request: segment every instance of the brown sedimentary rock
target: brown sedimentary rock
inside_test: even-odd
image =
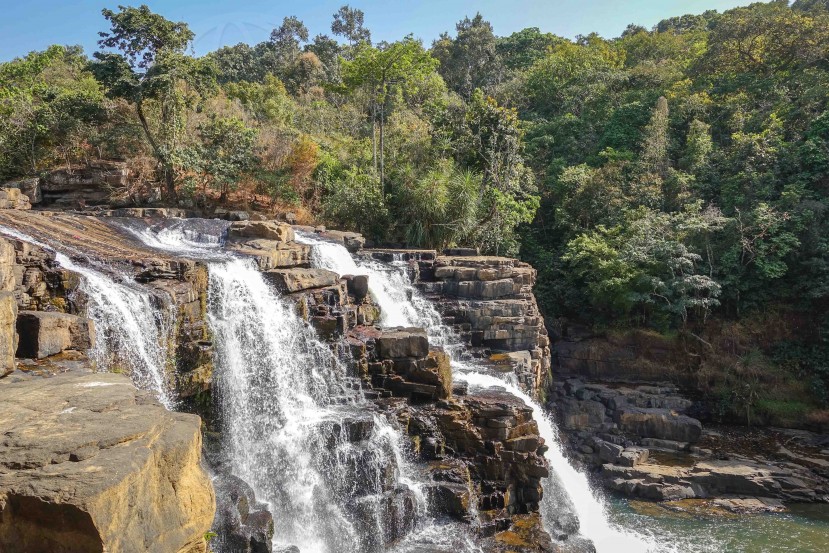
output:
[[[114,374],[69,374],[48,378],[33,378],[12,382],[0,381],[0,422],[6,435],[0,446],[0,550],[8,553],[53,552],[193,552],[205,550],[204,533],[209,529],[215,512],[215,500],[209,478],[200,465],[201,439],[198,416],[168,411],[144,393],[137,391],[126,376]]]

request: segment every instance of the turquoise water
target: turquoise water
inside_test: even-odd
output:
[[[700,514],[696,512],[675,512],[648,502],[630,502],[618,499],[611,501],[611,517],[616,523],[647,535],[653,535],[666,551],[681,553],[829,553],[829,504],[808,504],[792,505],[787,512],[749,515],[717,514]]]

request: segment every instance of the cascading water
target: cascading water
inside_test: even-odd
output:
[[[370,288],[382,311],[389,309],[401,314],[398,324],[426,328],[432,344],[442,345],[452,356],[453,373],[458,379],[465,380],[473,387],[501,387],[520,398],[534,409],[540,432],[549,447],[546,456],[554,473],[543,482],[546,497],[542,503],[542,516],[546,527],[555,536],[559,528],[574,529],[574,521],[567,521],[567,512],[572,511],[577,519],[579,532],[592,541],[598,553],[636,553],[673,551],[672,547],[659,545],[650,537],[616,526],[610,522],[603,500],[591,487],[586,475],[575,468],[567,458],[555,427],[538,404],[514,384],[484,373],[475,363],[463,358],[464,348],[451,330],[443,322],[435,307],[411,284],[404,264],[393,264],[381,269],[376,261],[363,258],[356,261],[343,246],[304,235],[303,240],[313,245],[312,262],[317,266],[341,273],[368,274]],[[395,289],[394,300],[389,300],[391,294],[375,293],[387,289]]]
[[[129,277],[123,276],[120,283],[105,273],[74,261],[67,255],[31,237],[12,229],[0,227],[0,233],[55,252],[57,262],[61,266],[82,276],[79,290],[88,298],[87,316],[94,321],[96,332],[96,344],[89,354],[99,370],[120,371],[129,374],[136,386],[153,392],[161,403],[171,410],[176,402],[167,377],[166,367],[168,355],[166,338],[172,328],[173,314],[171,308],[158,308],[162,302],[148,290],[132,282]]]
[[[347,376],[345,367],[309,325],[298,316],[294,305],[274,292],[251,261],[210,249],[201,251],[209,266],[209,323],[213,334],[216,357],[216,387],[223,424],[224,455],[232,472],[250,484],[259,499],[267,502],[275,523],[274,541],[276,546],[298,546],[303,553],[381,552],[413,530],[426,509],[425,499],[404,452],[401,432],[363,398],[357,379]],[[186,224],[167,223],[162,235],[153,229],[132,228],[133,233],[150,246],[168,251],[198,253],[200,237],[191,235]]]
[[[369,291],[381,309],[381,324],[388,327],[399,326],[413,326],[419,315],[408,292],[410,288],[406,275],[399,271],[379,263],[361,259],[359,266],[345,247],[316,237],[310,234],[296,231],[296,241],[312,246],[311,257],[312,265],[317,268],[326,269],[342,275],[368,275]]]

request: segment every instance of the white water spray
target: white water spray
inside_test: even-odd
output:
[[[591,488],[587,476],[572,465],[564,454],[563,446],[554,425],[540,406],[514,384],[481,372],[474,362],[462,359],[464,348],[451,329],[446,326],[432,303],[424,297],[411,283],[404,265],[387,265],[381,269],[378,263],[361,258],[359,266],[343,246],[305,235],[303,239],[314,246],[312,261],[314,265],[344,274],[348,273],[369,274],[369,286],[382,312],[389,310],[403,315],[401,324],[426,328],[432,344],[442,346],[451,354],[454,376],[478,387],[501,387],[521,399],[534,409],[539,430],[549,448],[545,455],[554,474],[545,481],[546,501],[542,501],[542,516],[548,529],[553,530],[568,507],[574,510],[579,522],[580,533],[591,540],[599,553],[641,553],[661,551],[653,539],[616,526],[610,522],[606,507],[600,495]],[[394,300],[373,291],[395,289]],[[550,488],[562,488],[564,497],[551,497],[557,491]]]
[[[549,448],[545,456],[565,488],[579,521],[579,532],[592,541],[598,553],[642,553],[660,551],[655,541],[642,535],[614,526],[608,519],[607,509],[602,500],[592,489],[586,475],[572,466],[566,456],[556,428],[544,411],[529,395],[513,384],[489,375],[473,372],[455,372],[454,376],[460,380],[466,381],[471,387],[487,388],[500,387],[522,400],[534,410],[540,434]],[[551,506],[542,502],[542,516],[548,521],[557,516],[556,512],[549,512]]]
[[[189,221],[161,229],[132,229],[133,233],[153,248],[186,253],[209,260],[209,323],[213,334],[216,356],[216,389],[224,428],[224,454],[233,473],[249,483],[260,500],[267,502],[275,523],[274,544],[279,547],[295,545],[304,553],[332,553],[342,551],[381,552],[393,541],[414,529],[426,506],[425,497],[403,450],[403,435],[364,400],[357,379],[347,376],[345,367],[297,313],[294,304],[278,295],[266,282],[252,260],[237,258],[227,253],[200,249],[201,237],[188,236]]]
[[[395,267],[361,259],[359,265],[343,245],[319,238],[310,234],[296,231],[297,242],[312,245],[311,258],[312,265],[316,268],[326,269],[342,275],[368,275],[369,292],[381,309],[381,324],[386,327],[401,326],[416,326],[419,315],[412,302],[407,276]]]
[[[171,410],[175,404],[166,369],[168,357],[167,338],[170,333],[174,316],[171,306],[161,307],[161,301],[144,288],[132,282],[128,276],[123,275],[120,282],[108,275],[83,264],[74,262],[69,256],[31,237],[12,229],[0,227],[1,233],[54,252],[59,265],[82,276],[79,290],[88,297],[87,316],[94,321],[96,329],[96,344],[89,354],[99,370],[127,372],[138,388],[152,391],[164,406]]]

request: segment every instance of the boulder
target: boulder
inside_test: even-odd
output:
[[[39,177],[32,177],[10,182],[2,185],[3,188],[15,188],[20,190],[22,194],[26,196],[31,204],[35,205],[42,202],[42,194]]]
[[[230,249],[242,255],[254,258],[260,270],[265,271],[277,268],[286,268],[302,266],[308,266],[310,262],[310,246],[293,242],[289,243],[263,239],[255,239],[230,245]]]
[[[295,237],[293,229],[290,225],[273,221],[235,221],[228,227],[228,238],[234,240],[257,238],[282,242],[289,242],[293,241]]]
[[[357,301],[361,301],[369,295],[369,279],[368,275],[346,275],[347,285],[348,292],[354,296]]]
[[[340,243],[346,247],[350,253],[354,253],[360,250],[365,246],[366,240],[361,234],[353,232],[348,232],[332,230],[326,230],[319,233],[321,237]]]
[[[206,551],[205,534],[210,528],[215,514],[215,499],[210,480],[201,465],[200,418],[195,415],[168,411],[147,393],[137,390],[126,376],[112,373],[82,374],[71,372],[48,378],[0,379],[0,423],[5,437],[0,443],[0,551],[7,553],[54,552],[112,552],[193,553]]]
[[[419,358],[426,357],[429,352],[428,336],[425,330],[420,328],[399,328],[382,332],[376,339],[377,350],[380,358],[385,359],[405,358],[406,357]]]
[[[597,440],[597,447],[599,456],[602,461],[609,463],[615,463],[620,457],[625,447],[604,441]]]
[[[70,314],[55,312],[33,311],[20,311],[17,318],[17,330],[19,337],[17,352],[17,357],[34,358],[41,359],[69,349],[83,351],[93,348],[95,340],[95,331],[93,321]]]
[[[321,288],[334,285],[338,283],[340,277],[335,273],[331,271],[323,269],[305,268],[290,268],[288,269],[274,269],[264,272],[263,275],[280,293],[293,293],[316,288]]]
[[[212,529],[216,534],[215,543],[220,546],[220,551],[233,551],[241,553],[270,553],[274,530],[272,514],[267,510],[267,505],[257,502],[253,489],[242,479],[230,474],[218,474],[213,481],[219,507]]]
[[[4,376],[14,370],[15,366],[15,353],[17,349],[17,341],[18,339],[16,331],[17,305],[14,295],[10,292],[0,292],[0,377]]]
[[[643,438],[651,438],[664,439],[692,443],[698,441],[701,435],[702,427],[700,421],[685,415],[681,415],[669,409],[626,407],[615,412],[615,421],[621,430]]]
[[[26,196],[17,188],[0,188],[0,209],[27,210],[31,209],[31,205],[27,196]]]

